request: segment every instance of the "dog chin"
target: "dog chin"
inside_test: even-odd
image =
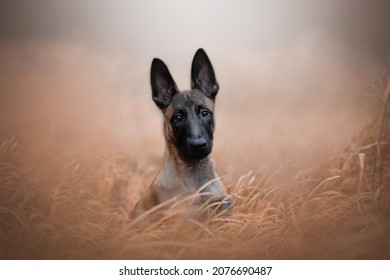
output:
[[[188,154],[184,156],[184,160],[187,162],[193,163],[201,160],[207,157],[211,152],[212,151],[206,151],[202,153],[194,153]]]

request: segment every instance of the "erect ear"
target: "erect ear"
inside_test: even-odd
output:
[[[192,89],[197,89],[203,93],[203,94],[212,99],[215,99],[215,97],[218,92],[219,88],[212,65],[207,55],[204,50],[200,47],[195,54],[193,59],[191,73],[191,85]]]
[[[177,87],[167,67],[164,62],[157,58],[152,60],[151,71],[151,80],[152,94],[152,98],[156,105],[161,109],[165,109],[171,102],[173,97],[178,91]]]

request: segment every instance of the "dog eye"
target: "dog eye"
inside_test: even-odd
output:
[[[202,117],[206,117],[210,116],[210,112],[209,112],[205,110],[204,109],[201,113]]]
[[[181,114],[178,114],[174,115],[173,119],[175,122],[179,122],[183,120],[183,116]]]

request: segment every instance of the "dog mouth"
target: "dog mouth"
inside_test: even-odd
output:
[[[194,152],[190,154],[188,158],[191,160],[200,160],[206,157],[211,153],[205,149],[205,151],[201,152]]]
[[[211,153],[211,148],[209,147],[207,147],[200,150],[192,151],[194,150],[186,151],[183,153],[182,154],[183,159],[188,162],[200,161],[201,160],[205,158]]]

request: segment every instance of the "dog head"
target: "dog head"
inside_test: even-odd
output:
[[[164,133],[169,145],[174,148],[180,158],[186,162],[193,162],[203,159],[211,153],[213,144],[213,134],[215,125],[214,112],[215,99],[218,92],[219,88],[212,65],[207,55],[203,49],[198,49],[192,61],[191,76],[191,90],[183,91],[179,91],[165,63],[159,59],[155,58],[152,63],[151,70],[151,76],[152,98],[155,103],[161,110],[164,116]]]

